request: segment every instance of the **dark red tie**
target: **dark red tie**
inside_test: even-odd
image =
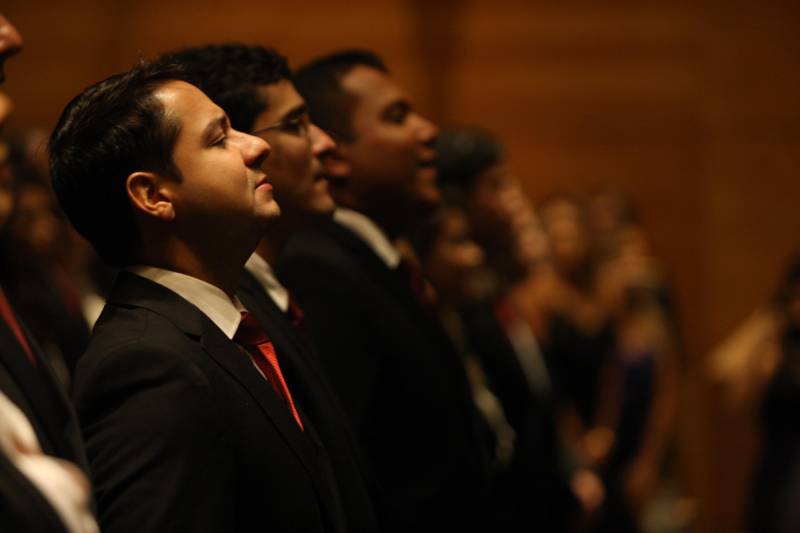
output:
[[[406,259],[402,259],[398,265],[397,271],[403,278],[405,282],[420,304],[427,309],[430,310],[434,308],[436,303],[436,297],[434,289],[425,278],[420,268],[414,263]]]
[[[300,429],[304,430],[300,417],[280,368],[274,346],[256,319],[249,312],[241,312],[242,320],[234,337],[234,341],[246,348],[252,356],[254,361],[278,395],[288,407]]]
[[[288,303],[288,315],[292,323],[296,328],[300,328],[303,323],[305,315],[301,307],[294,298],[293,298],[290,293]]]
[[[37,361],[29,344],[23,333],[22,329],[15,316],[4,290],[0,287],[0,314],[9,327],[12,332],[25,352],[30,362],[35,366],[37,366]]]

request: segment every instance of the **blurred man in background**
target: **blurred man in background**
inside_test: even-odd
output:
[[[439,203],[433,143],[438,129],[414,109],[406,93],[395,83],[382,61],[372,53],[347,50],[324,57],[298,70],[294,81],[310,108],[312,120],[334,137],[338,144],[325,158],[330,191],[338,206],[332,219],[290,240],[279,265],[279,273],[304,306],[308,326],[319,347],[320,357],[359,436],[386,496],[387,528],[393,531],[479,530],[485,521],[489,482],[488,459],[488,432],[474,405],[462,361],[438,321],[424,291],[417,268],[402,258],[393,241],[407,233]]]
[[[73,410],[41,351],[9,303],[4,291],[0,286],[0,423],[0,527],[3,531],[92,533],[98,529],[89,509],[91,491],[85,473],[86,463],[85,453]],[[5,226],[14,208],[13,178],[8,163],[8,150],[5,143],[0,143],[0,228]],[[0,82],[5,79],[4,62],[22,49],[22,39],[15,27],[0,13]],[[5,123],[11,106],[10,101],[0,94],[0,128]]]

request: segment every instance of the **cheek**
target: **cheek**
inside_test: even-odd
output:
[[[378,164],[386,165],[388,159],[395,165],[416,165],[416,144],[412,138],[403,132],[388,128],[383,128],[382,132],[374,136],[369,143],[366,143],[366,153],[370,154],[374,162]]]

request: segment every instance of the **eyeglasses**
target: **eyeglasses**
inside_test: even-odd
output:
[[[274,124],[251,132],[251,135],[260,136],[273,131],[277,131],[294,135],[307,135],[310,123],[310,118],[307,110],[300,113],[291,115],[280,121]]]

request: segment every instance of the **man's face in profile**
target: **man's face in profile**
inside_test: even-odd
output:
[[[352,174],[360,182],[355,185],[364,189],[361,197],[375,197],[390,198],[411,210],[437,205],[440,199],[435,165],[436,153],[433,143],[438,135],[438,130],[435,125],[415,111],[409,99],[387,74],[376,69],[365,66],[357,66],[341,78],[342,87],[357,99],[350,119],[355,140],[341,147],[352,167]]]
[[[293,226],[301,226],[312,218],[332,214],[335,204],[328,190],[328,181],[320,158],[335,146],[330,137],[310,121],[305,103],[290,81],[285,79],[273,84],[259,88],[269,107],[256,117],[252,133],[267,141],[271,148],[270,156],[265,160],[263,167],[275,188],[275,196],[281,208],[281,220]]]
[[[169,195],[175,214],[176,224],[198,237],[228,236],[232,238],[244,233],[250,233],[257,227],[262,230],[264,223],[280,214],[280,208],[273,197],[272,186],[261,168],[263,161],[269,153],[269,145],[261,139],[232,129],[225,113],[195,86],[181,81],[169,81],[153,93],[164,106],[166,115],[179,124],[180,128],[173,150],[173,162],[181,175],[176,179],[166,180],[163,193]]]
[[[23,43],[21,36],[17,30],[8,19],[6,19],[0,12],[0,84],[5,80],[4,64],[6,60],[21,51]]]

